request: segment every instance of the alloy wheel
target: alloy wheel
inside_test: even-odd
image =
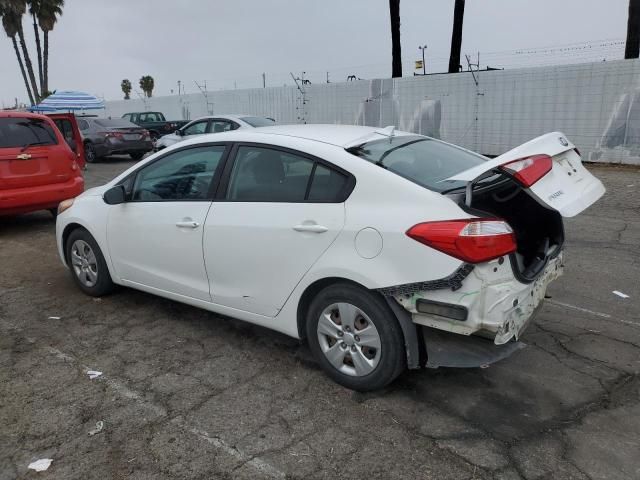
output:
[[[91,287],[95,286],[98,280],[98,266],[96,256],[89,244],[83,240],[78,239],[72,244],[71,251],[71,264],[78,279],[85,287]]]
[[[342,373],[352,376],[365,376],[374,371],[380,361],[381,351],[381,340],[377,329],[369,317],[360,308],[348,303],[335,303],[324,309],[318,321],[317,334],[320,347],[326,358],[332,366]]]

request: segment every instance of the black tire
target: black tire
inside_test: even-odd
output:
[[[323,289],[313,300],[307,313],[306,326],[306,332],[309,345],[316,360],[330,377],[338,383],[348,388],[358,391],[370,391],[380,389],[392,382],[396,377],[406,369],[406,353],[402,331],[394,315],[382,297],[375,293],[349,283],[338,283]],[[340,303],[348,303],[363,312],[373,324],[377,330],[380,342],[379,360],[372,372],[361,376],[351,375],[341,372],[328,360],[323,351],[318,336],[318,323],[323,312],[332,305]],[[344,332],[342,338],[347,338]],[[347,349],[347,355],[351,355]]]
[[[146,152],[138,151],[134,152],[130,152],[129,154],[132,159],[136,161],[137,161],[141,160],[144,156]]]
[[[58,211],[57,206],[56,208],[52,208],[48,209],[48,210],[53,217],[55,221],[56,217],[57,219]]]
[[[85,158],[87,163],[93,163],[97,161],[98,159],[95,149],[91,143],[87,142],[84,146],[85,152]]]
[[[97,297],[105,295],[114,290],[115,286],[110,276],[106,262],[100,248],[95,240],[89,232],[83,228],[79,228],[71,232],[65,244],[65,250],[68,266],[72,277],[77,286],[86,294],[92,296]],[[72,250],[77,241],[83,242],[89,246],[95,257],[95,273],[97,277],[94,285],[89,285],[80,278],[74,266],[74,258]]]

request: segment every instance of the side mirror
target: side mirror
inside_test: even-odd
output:
[[[71,149],[72,151],[77,153],[77,145],[74,139],[69,139],[71,138],[67,139],[66,138],[66,142]]]
[[[104,202],[109,205],[115,205],[124,203],[126,200],[125,190],[123,185],[116,185],[108,190],[104,193],[103,198]]]
[[[179,129],[175,131],[175,134],[178,136],[183,136],[184,134],[182,130]]]

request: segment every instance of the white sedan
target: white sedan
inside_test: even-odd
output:
[[[493,160],[441,141],[388,128],[325,125],[296,125],[227,132],[188,140],[150,156],[107,183],[61,204],[57,221],[57,242],[60,255],[78,287],[91,296],[106,295],[117,285],[131,287],[276,330],[297,338],[306,338],[317,361],[336,382],[356,390],[378,389],[389,383],[405,369],[426,366],[478,366],[503,358],[521,346],[517,340],[543,300],[548,283],[563,272],[563,218],[577,215],[604,194],[603,184],[583,167],[579,153],[562,133],[545,134]]]
[[[155,145],[156,149],[160,150],[185,140],[209,133],[220,133],[238,129],[262,127],[275,125],[275,121],[270,118],[246,115],[217,115],[199,118],[188,123],[173,133],[165,135],[158,139]]]

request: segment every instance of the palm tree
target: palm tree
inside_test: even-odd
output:
[[[39,7],[37,13],[38,22],[43,34],[44,39],[43,46],[43,88],[42,86],[43,95],[49,93],[48,82],[48,69],[49,47],[49,32],[52,31],[57,21],[58,17],[62,15],[62,9],[64,6],[64,0],[39,0]]]
[[[451,42],[451,47],[448,73],[455,73],[459,71],[460,67],[460,60],[462,37],[465,0],[455,0],[453,27]]]
[[[0,15],[2,18],[3,27],[8,37],[11,38],[18,61],[30,102],[34,104],[34,98],[32,94],[24,64],[21,56],[16,37],[18,30],[18,25],[21,20],[21,16],[16,13],[9,5],[2,3],[0,6]]]
[[[42,51],[39,32],[37,20],[37,16],[40,6],[40,0],[27,0],[29,7],[29,12],[32,17],[33,23],[34,34],[37,52],[38,63],[39,81],[40,90],[44,95],[43,70],[42,55]]]
[[[146,75],[147,76],[142,76],[139,81],[139,82],[140,87],[148,98],[152,97],[152,91],[154,88],[154,80],[152,76]]]
[[[392,47],[392,77],[402,77],[402,63],[401,54],[400,31],[400,0],[389,0],[390,20],[391,25]]]
[[[14,24],[17,28],[17,34],[20,41],[20,45],[24,62],[30,83],[34,99],[36,103],[40,101],[40,96],[38,86],[35,77],[31,60],[27,48],[22,25],[22,17],[26,11],[26,0],[4,0],[5,8],[11,10],[15,15],[18,21]]]
[[[635,58],[639,58],[640,48],[640,0],[629,0],[627,31],[625,51],[625,59]]]
[[[132,85],[129,79],[123,79],[121,83],[121,88],[124,94],[125,94],[124,99],[126,100],[130,99],[130,93],[132,89]]]

